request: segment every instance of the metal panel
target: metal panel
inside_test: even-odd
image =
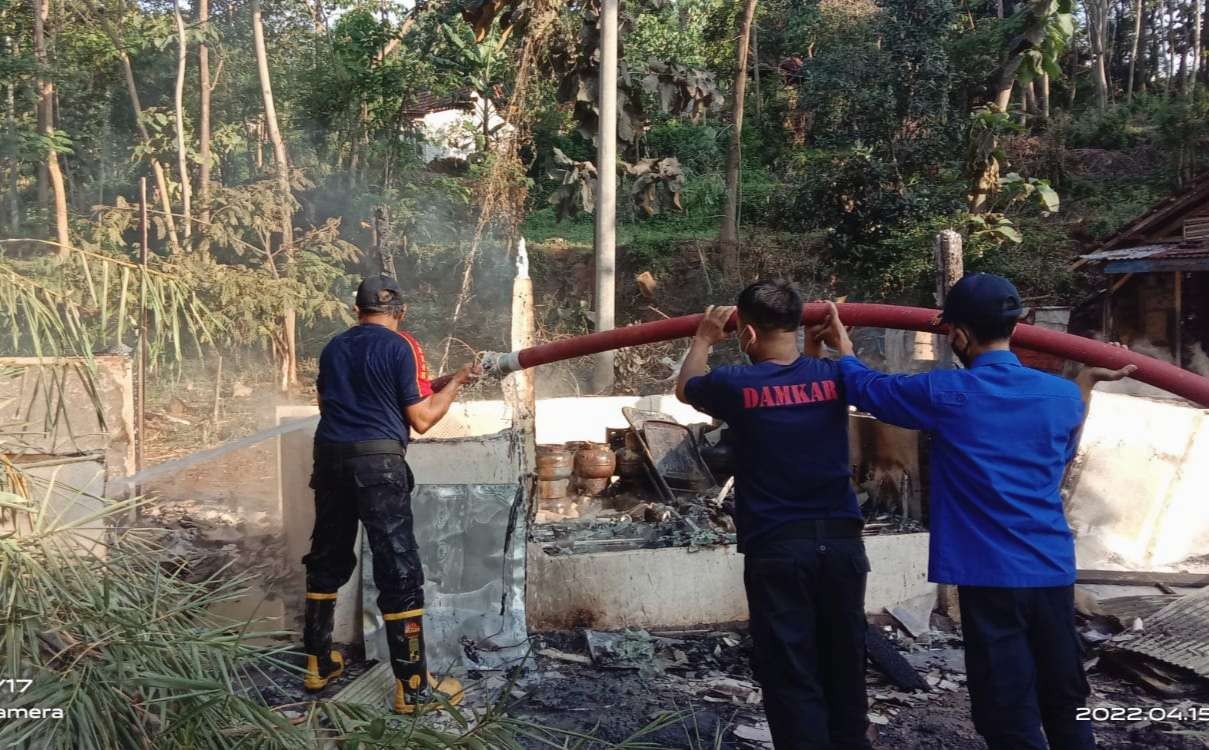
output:
[[[1141,259],[1153,256],[1173,247],[1173,244],[1152,244],[1123,248],[1099,251],[1079,256],[1087,261],[1107,261]]]
[[[528,651],[524,604],[526,530],[523,493],[518,484],[419,484],[412,496],[417,541],[424,566],[426,649],[431,670],[439,672],[506,668],[523,660]],[[388,652],[373,577],[372,557],[367,546],[363,550],[363,597],[366,658],[385,659]]]
[[[1209,592],[1198,592],[1175,601],[1144,622],[1145,632],[1138,638],[1120,643],[1119,649],[1144,655],[1165,663],[1190,670],[1203,677],[1209,678]]]

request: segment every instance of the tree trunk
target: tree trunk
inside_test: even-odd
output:
[[[1165,94],[1170,95],[1175,75],[1175,37],[1174,33],[1175,19],[1175,12],[1172,0],[1165,0],[1165,12],[1167,48],[1164,55],[1166,71],[1164,88]]]
[[[1044,120],[1048,121],[1051,116],[1051,82],[1048,72],[1043,72],[1040,81],[1040,95],[1041,114]]]
[[[739,186],[741,162],[741,138],[747,77],[747,67],[749,44],[757,0],[746,0],[745,8],[737,43],[733,112],[733,122],[726,161],[725,184],[725,200],[720,233],[720,242],[723,252],[723,270],[729,279],[735,280],[739,269],[738,246],[738,234]]]
[[[14,157],[11,161],[11,165],[7,170],[7,190],[10,236],[17,236],[20,232],[21,218],[21,208],[19,190],[20,161]],[[16,135],[16,123],[15,84],[11,76],[6,85],[6,129],[10,138],[15,139]],[[19,48],[16,40],[6,37],[6,48],[15,60],[19,54]]]
[[[1130,58],[1127,85],[1127,103],[1131,103],[1133,97],[1137,67],[1136,63],[1139,52],[1142,27],[1143,5],[1143,0],[1135,0],[1134,9],[1134,30]]]
[[[61,260],[70,254],[70,242],[66,194],[63,179],[55,149],[51,140],[54,136],[53,114],[54,84],[48,77],[49,65],[46,47],[44,16],[48,6],[48,0],[33,0],[33,39],[35,59],[37,67],[37,88],[39,95],[39,114],[40,134],[48,140],[46,152],[46,170],[53,193],[56,235],[58,246],[58,255]]]
[[[149,150],[151,145],[150,136],[143,121],[143,114],[132,66],[130,59],[115,28],[111,25],[106,25],[105,30],[114,45],[123,69],[135,123],[144,147]],[[154,156],[147,154],[153,171],[167,235],[173,253],[179,253],[180,249],[166,176],[162,165]]]
[[[1202,52],[1202,39],[1203,11],[1204,7],[1203,0],[1192,0],[1192,13],[1191,46],[1192,54],[1189,66],[1189,74],[1186,79],[1186,93],[1190,98],[1196,90],[1200,68]]]
[[[1102,112],[1106,110],[1108,101],[1108,90],[1106,53],[1107,47],[1107,9],[1105,5],[1105,0],[1085,0],[1085,9],[1087,14],[1089,42],[1094,56],[1092,71],[1092,77],[1096,92],[1098,110]]]
[[[762,124],[762,94],[758,28],[758,24],[752,26],[752,48],[751,63],[753,67],[755,88],[756,95],[755,102],[755,110],[757,122]]]
[[[294,244],[292,225],[293,205],[286,148],[280,132],[273,96],[263,29],[260,0],[252,0],[253,37],[259,81],[268,131],[274,150],[282,216],[282,252],[285,256],[287,267],[293,262]],[[285,311],[283,324],[285,343],[282,390],[297,382],[296,311],[291,304]]]
[[[209,0],[198,0],[198,23],[201,39],[198,49],[199,69],[199,99],[200,103],[199,126],[199,217],[204,224],[209,224],[210,218],[211,143],[210,122],[211,87],[208,55],[209,51],[206,36],[208,32],[209,12]]]
[[[39,207],[45,212],[50,213],[50,186],[49,163],[42,160],[37,166],[37,197]],[[51,98],[41,99],[35,104],[37,133],[41,134],[53,126],[53,106]],[[40,36],[44,37],[46,25],[49,19],[49,0],[34,0],[35,27],[42,29]],[[35,58],[37,58],[37,49],[38,45],[35,41]],[[46,55],[44,39],[42,55]]]
[[[192,233],[191,182],[188,166],[185,144],[183,98],[185,76],[187,60],[187,43],[183,19],[180,11],[179,0],[174,0],[173,9],[178,38],[177,76],[174,97],[176,141],[178,166],[182,201],[183,225],[183,239],[188,246]]]
[[[994,103],[1000,112],[1007,112],[1011,101],[1011,97],[1016,77],[1016,73],[1023,61],[1023,55],[1016,54],[1007,60],[998,72],[994,89]]]

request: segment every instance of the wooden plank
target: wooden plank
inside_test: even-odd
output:
[[[1077,573],[1077,583],[1087,584],[1152,586],[1161,583],[1172,587],[1201,588],[1209,585],[1209,574],[1201,574],[1166,572],[1091,570],[1079,569]]]
[[[1193,272],[1198,271],[1209,271],[1209,259],[1160,259],[1142,259],[1113,261],[1106,264],[1104,270],[1108,274],[1168,272],[1183,271]]]

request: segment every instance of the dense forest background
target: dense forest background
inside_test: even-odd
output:
[[[8,0],[0,4],[0,238],[0,310],[13,351],[49,350],[68,340],[97,351],[131,346],[145,310],[156,366],[220,348],[264,351],[284,386],[346,318],[357,276],[391,263],[410,297],[409,324],[427,345],[432,369],[447,369],[475,348],[507,349],[506,311],[515,238],[529,240],[539,289],[539,335],[566,335],[591,326],[592,199],[595,187],[597,4],[546,0],[430,1],[196,0],[189,6],[157,0]],[[1079,304],[1103,283],[1070,268],[1073,257],[1197,175],[1209,158],[1209,70],[1204,63],[1205,0],[624,0],[619,129],[619,325],[653,315],[687,312],[761,274],[787,274],[813,293],[931,305],[933,236],[948,227],[964,234],[967,268],[1008,273],[1034,304]],[[469,157],[428,160],[420,116],[449,105],[464,107],[475,127]],[[147,186],[147,242],[143,241],[139,213],[141,180]]]

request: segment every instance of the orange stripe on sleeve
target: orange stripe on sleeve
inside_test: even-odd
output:
[[[405,331],[399,329],[398,333],[408,344],[412,351],[416,369],[416,385],[422,399],[432,395],[433,391],[429,377],[423,352],[418,342],[412,335]]]

